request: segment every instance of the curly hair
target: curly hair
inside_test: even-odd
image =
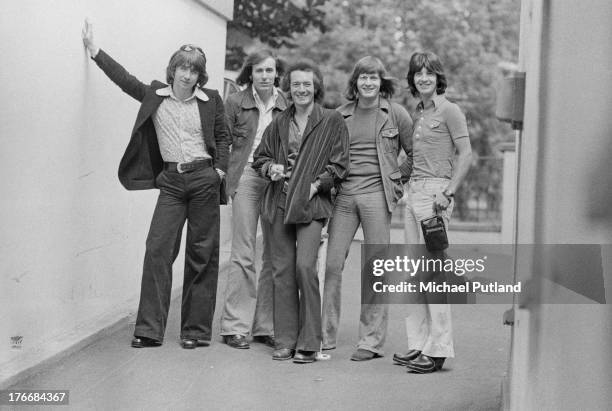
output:
[[[314,94],[314,101],[318,103],[322,102],[324,95],[324,80],[321,72],[314,62],[307,60],[300,60],[290,65],[287,69],[281,81],[281,88],[288,96],[291,100],[290,87],[291,73],[296,71],[313,72],[313,80],[315,93]]]

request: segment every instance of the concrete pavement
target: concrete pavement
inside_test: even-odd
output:
[[[218,317],[228,270],[221,271],[215,323],[215,340],[210,347],[185,350],[180,347],[178,337],[180,300],[173,300],[164,345],[158,348],[134,349],[129,345],[133,329],[133,323],[127,323],[113,334],[105,336],[60,362],[15,385],[10,389],[70,389],[70,409],[133,410],[139,409],[210,410],[248,409],[254,410],[495,410],[501,407],[501,382],[506,371],[509,352],[510,328],[502,326],[503,305],[458,305],[453,307],[456,359],[448,359],[442,372],[425,375],[408,374],[403,366],[392,365],[392,353],[406,351],[403,318],[410,306],[394,305],[390,306],[390,318],[385,357],[361,363],[348,360],[356,342],[359,315],[360,259],[360,244],[354,241],[344,273],[342,311],[338,349],[329,352],[332,360],[303,365],[271,360],[271,348],[255,343],[247,350],[235,350],[223,344],[218,334]],[[471,233],[450,233],[451,238],[458,236],[464,241],[485,242]],[[393,230],[392,241],[401,242],[401,230]],[[24,405],[23,409],[36,409]]]

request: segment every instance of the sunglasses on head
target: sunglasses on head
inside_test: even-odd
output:
[[[201,48],[197,46],[189,44],[188,44],[180,47],[180,50],[190,52],[195,50],[202,54],[202,56],[206,57],[205,56],[205,54]]]

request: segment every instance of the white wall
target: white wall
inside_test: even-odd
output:
[[[511,380],[512,409],[590,410],[609,409],[612,398],[610,387],[612,372],[609,365],[612,360],[612,313],[610,302],[612,298],[612,215],[610,208],[610,165],[612,118],[612,99],[608,91],[612,86],[612,49],[608,46],[612,33],[612,3],[606,0],[589,0],[585,2],[544,0],[523,0],[521,47],[522,67],[527,73],[525,124],[522,140],[519,194],[518,233],[519,243],[560,244],[606,244],[602,262],[604,287],[607,304],[531,304],[517,314],[513,336]],[[519,261],[519,269],[523,264],[525,270],[519,272],[519,279],[534,278],[542,287],[543,296],[552,295],[551,286],[541,279],[555,274],[554,265],[543,263],[539,272],[529,261]],[[585,282],[594,280],[587,270],[574,274]],[[607,216],[595,217],[594,208],[600,208],[606,203]]]
[[[146,237],[157,191],[128,192],[118,183],[117,166],[130,135],[139,104],[110,82],[87,56],[80,37],[85,16],[93,22],[96,42],[132,73],[147,83],[154,79],[165,81],[165,68],[171,54],[183,43],[199,44],[207,54],[210,88],[222,89],[225,48],[226,20],[202,0],[107,0],[103,1],[63,0],[21,0],[3,2],[0,17],[0,81],[3,97],[0,113],[0,193],[0,382],[16,370],[25,367],[34,353],[42,353],[67,335],[103,324],[136,309]],[[182,263],[176,262],[175,287],[181,284]],[[11,336],[23,336],[20,349],[10,347]]]

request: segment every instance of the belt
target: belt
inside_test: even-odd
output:
[[[206,158],[208,159],[197,160],[190,162],[183,163],[171,162],[164,162],[164,170],[171,172],[186,173],[210,167],[212,167],[212,159]]]

